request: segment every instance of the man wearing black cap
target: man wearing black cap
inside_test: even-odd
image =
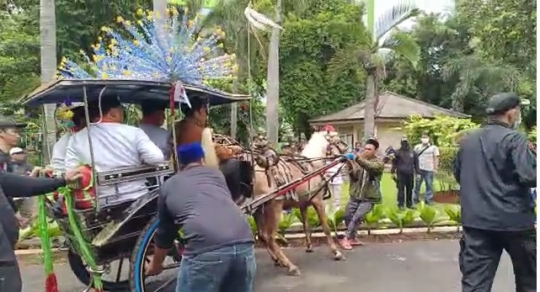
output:
[[[172,143],[171,137],[171,133],[162,127],[162,126],[165,121],[165,112],[166,104],[161,104],[155,101],[144,101],[141,105],[142,115],[143,115],[139,126],[148,136],[152,142],[154,142],[162,151],[167,161],[170,156]]]
[[[161,273],[163,269],[162,264],[168,252],[174,245],[174,240],[178,234],[178,229],[181,228],[186,242],[185,248],[179,272],[176,291],[187,292],[201,292],[205,291],[224,292],[252,292],[256,266],[253,246],[254,240],[252,232],[241,210],[233,201],[225,179],[220,170],[205,165],[203,148],[200,143],[195,142],[178,146],[177,154],[183,169],[165,182],[161,189],[158,204],[159,225],[156,234],[154,255],[145,268],[147,276]]]
[[[22,123],[18,123],[10,118],[0,117],[0,172],[7,172],[8,168],[11,158],[9,152],[13,147],[17,146],[20,137],[19,134],[19,130],[25,128],[26,124]],[[16,204],[14,202],[12,198],[8,198],[8,201],[12,208],[17,212]]]
[[[525,292],[536,291],[536,238],[534,202],[529,194],[529,189],[536,186],[536,160],[529,148],[526,137],[517,131],[521,118],[520,107],[522,103],[516,94],[510,93],[501,93],[491,97],[488,104],[487,112],[489,119],[486,125],[464,137],[460,142],[459,150],[454,163],[454,176],[460,184],[460,198],[463,233],[460,245],[459,263],[462,274],[462,292],[490,292],[503,249],[509,254],[514,268],[516,291]]]
[[[398,186],[398,207],[401,208],[405,207],[412,208],[413,198],[414,176],[419,174],[419,165],[417,153],[411,148],[407,138],[405,137],[401,139],[401,147],[395,152],[395,156],[392,162],[391,172]]]

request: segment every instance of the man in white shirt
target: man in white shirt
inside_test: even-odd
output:
[[[333,167],[327,170],[326,174],[328,178],[331,178],[328,184],[331,194],[331,203],[327,205],[327,214],[333,213],[340,209],[341,205],[341,193],[343,181],[343,176],[341,172],[342,164],[338,164]]]
[[[419,201],[420,186],[424,180],[426,186],[425,191],[424,200],[426,204],[432,204],[433,188],[434,174],[437,170],[438,166],[438,161],[440,153],[438,147],[429,143],[429,138],[428,134],[424,132],[421,138],[421,144],[416,145],[414,149],[418,156],[419,164],[419,169],[420,169],[417,180],[415,185],[415,189],[413,195],[413,200],[416,205]]]
[[[78,105],[70,109],[73,115],[73,117],[68,121],[61,121],[68,130],[65,134],[63,134],[59,140],[55,143],[53,147],[50,165],[55,173],[62,173],[66,171],[65,166],[65,162],[67,147],[70,137],[75,133],[83,129],[86,125],[86,121],[83,106]]]
[[[89,106],[90,119],[93,123],[84,129],[74,134],[69,141],[67,149],[65,164],[66,169],[72,169],[81,164],[91,165],[92,159],[89,146],[88,131],[90,132],[95,167],[97,172],[109,171],[123,168],[140,166],[144,164],[157,165],[165,163],[164,156],[162,152],[140,128],[123,124],[123,108],[118,100],[102,100],[100,104],[96,103]],[[114,186],[106,186],[97,188],[97,195],[101,204],[112,205],[134,200],[147,193],[145,185],[146,180],[141,180],[122,183]]]
[[[146,133],[152,142],[153,142],[160,148],[164,155],[167,161],[171,154],[172,143],[171,133],[162,127],[165,120],[165,111],[166,105],[160,103],[156,101],[146,101],[141,103],[142,117],[139,127]]]

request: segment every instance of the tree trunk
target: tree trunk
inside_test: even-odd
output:
[[[277,147],[278,143],[279,122],[278,108],[279,104],[279,54],[280,30],[274,27],[272,30],[269,48],[269,52],[267,72],[267,93],[266,116],[266,124],[268,140],[273,147]],[[277,0],[275,11],[277,24],[281,24],[281,0]]]
[[[41,62],[41,83],[44,84],[48,83],[54,80],[57,66],[56,41],[55,0],[40,0],[40,40]],[[53,145],[56,141],[56,126],[54,114],[55,110],[55,105],[44,105],[44,112],[46,131],[44,134],[43,157],[44,164],[48,164],[50,161],[50,157]]]
[[[376,91],[376,79],[374,74],[369,74],[367,78],[366,91],[365,103],[364,112],[364,139],[374,136],[375,130],[375,126],[376,96],[377,92]]]

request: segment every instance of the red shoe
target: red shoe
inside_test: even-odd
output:
[[[365,244],[359,240],[355,238],[355,239],[349,241],[351,246],[365,246]]]
[[[340,240],[340,244],[342,248],[342,249],[347,250],[352,250],[352,247],[350,242],[348,238],[344,237],[344,238]]]

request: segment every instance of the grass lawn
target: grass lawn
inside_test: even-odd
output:
[[[381,204],[385,206],[397,206],[397,188],[395,183],[392,179],[390,173],[384,173],[382,177],[381,184],[382,201]],[[346,205],[349,198],[349,186],[348,182],[345,182],[342,187],[341,199],[341,203],[342,209]],[[440,190],[442,183],[435,179],[433,188],[435,192]],[[425,189],[425,182],[421,188],[420,195],[420,199],[423,199],[423,193]]]

